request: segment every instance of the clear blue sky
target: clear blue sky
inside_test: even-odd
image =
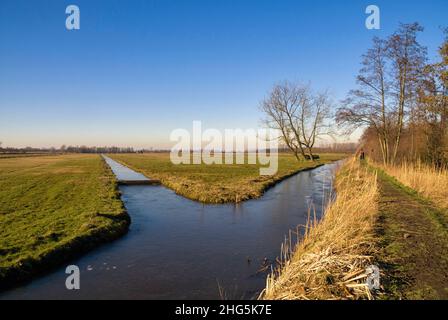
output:
[[[257,128],[261,116],[257,106],[273,83],[284,79],[310,81],[315,88],[329,88],[337,101],[354,85],[354,78],[359,68],[360,56],[369,47],[372,36],[386,36],[395,30],[399,22],[419,22],[426,28],[419,40],[429,48],[430,57],[434,58],[444,36],[439,28],[448,24],[448,0],[418,1],[310,0],[306,1],[220,0],[199,1],[87,0],[60,1],[56,0],[0,0],[0,139],[6,146],[58,146],[62,144],[109,145],[144,147],[167,147],[171,130],[178,128],[190,128],[193,120],[202,120],[205,127],[224,128]],[[364,27],[365,9],[368,4],[377,4],[381,10],[381,30],[375,32]],[[67,31],[65,27],[65,7],[70,4],[78,5],[81,12],[81,30]]]

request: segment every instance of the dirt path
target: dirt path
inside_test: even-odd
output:
[[[400,184],[390,177],[383,173],[378,173],[381,196],[379,207],[380,211],[377,231],[380,250],[378,257],[380,269],[385,272],[381,279],[385,290],[384,299],[448,299],[448,212],[443,212],[428,201],[420,197],[416,193]]]

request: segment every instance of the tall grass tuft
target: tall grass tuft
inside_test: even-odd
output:
[[[413,189],[431,200],[437,205],[445,209],[448,209],[448,169],[438,169],[433,166],[427,165],[419,161],[415,163],[403,162],[401,165],[382,167],[385,172],[394,177],[404,185]]]
[[[294,248],[290,248],[290,242],[286,241],[282,246],[281,263],[267,278],[266,287],[260,295],[260,299],[356,299],[360,298],[371,299],[372,295],[366,284],[366,269],[372,262],[374,226],[376,216],[378,191],[376,179],[376,175],[364,168],[354,159],[350,159],[338,172],[335,184],[337,198],[327,208],[320,222],[312,219],[310,214],[303,238]]]

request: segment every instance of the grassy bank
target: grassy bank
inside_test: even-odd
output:
[[[207,165],[203,164],[197,165],[175,165],[171,163],[169,153],[155,153],[151,154],[123,154],[109,155],[114,159],[137,171],[142,173],[151,178],[159,180],[166,186],[172,189],[177,193],[190,199],[208,203],[238,202],[261,196],[266,189],[281,180],[301,170],[313,168],[322,164],[341,159],[348,155],[342,154],[321,154],[321,160],[314,162],[309,161],[300,163],[290,154],[279,154],[279,162],[277,175],[271,176],[260,176],[259,171],[260,165],[239,165],[235,164],[231,165],[219,164]]]
[[[337,174],[335,185],[337,192],[337,198],[327,209],[324,216],[320,222],[310,221],[305,231],[305,235],[291,253],[285,255],[283,246],[282,256],[286,256],[282,266],[267,278],[267,285],[260,298],[267,299],[330,299],[353,298],[370,298],[371,294],[365,283],[365,269],[371,262],[371,256],[374,250],[373,244],[375,222],[377,210],[378,189],[375,175],[364,167],[354,160],[350,160]]]
[[[0,159],[0,287],[28,278],[32,275],[48,268],[100,243],[115,238],[126,231],[129,224],[129,218],[122,205],[113,175],[99,155],[65,155],[64,156],[24,157]]]
[[[327,209],[324,216],[320,222],[310,222],[305,230],[305,235],[293,250],[288,249],[288,243],[283,244],[281,252],[281,263],[277,270],[268,277],[266,287],[260,298],[266,299],[356,299],[360,298],[391,299],[448,299],[448,217],[444,199],[440,195],[447,191],[443,187],[445,173],[418,166],[404,166],[379,169],[372,164],[368,166],[352,160],[338,174],[336,179],[337,199]],[[381,289],[371,293],[366,286],[366,267],[371,264],[377,265],[380,270]],[[413,185],[418,191],[408,187]],[[437,190],[440,186],[444,190]],[[403,183],[397,179],[403,179]]]
[[[434,195],[425,193],[419,193],[389,175],[383,170],[378,171],[380,191],[379,209],[377,231],[377,245],[378,249],[375,258],[382,271],[383,294],[379,297],[385,299],[448,299],[448,211],[440,207],[427,199],[431,198],[437,200],[440,193],[436,190],[438,186],[431,187],[429,183],[423,190],[434,189]],[[404,179],[407,183],[412,182],[414,177],[424,180],[430,179],[435,172],[424,169],[420,172],[415,171],[415,166],[410,173],[409,168],[392,167],[385,170]],[[423,177],[426,171],[429,177]],[[444,202],[436,201],[444,205]],[[437,173],[435,178],[439,178]]]
[[[400,165],[394,166],[380,167],[388,174],[394,177],[404,185],[415,190],[424,196],[430,199],[441,208],[448,209],[448,170],[439,170],[427,165],[420,163],[412,164],[414,163],[404,163]]]

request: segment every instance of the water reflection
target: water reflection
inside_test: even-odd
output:
[[[102,155],[102,156],[106,162],[111,168],[117,179],[118,180],[129,181],[143,181],[150,180],[142,174],[134,171],[123,165],[119,163],[104,155]]]

